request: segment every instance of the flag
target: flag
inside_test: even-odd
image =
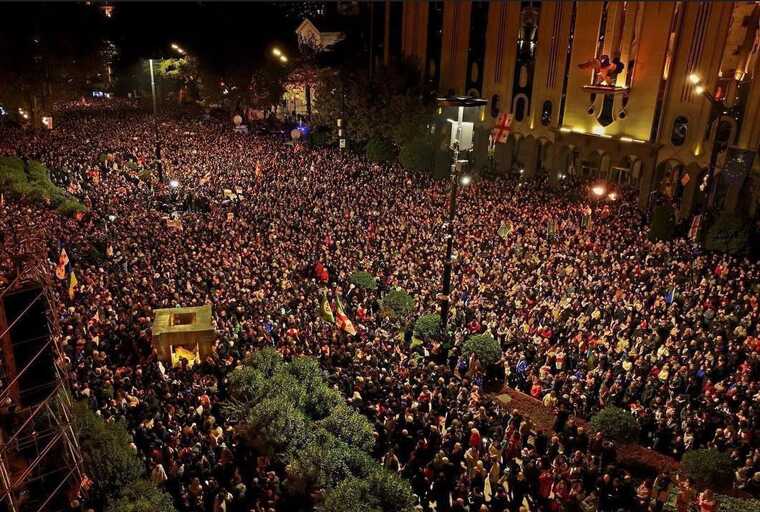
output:
[[[701,224],[701,214],[694,216],[691,224],[688,235],[689,239],[693,241],[696,241],[698,237]]]
[[[506,143],[509,133],[511,130],[512,115],[506,112],[502,112],[497,119],[496,125],[494,127],[491,132],[492,137],[495,142],[500,143]]]
[[[323,295],[320,301],[320,305],[319,312],[323,320],[330,323],[335,323],[335,318],[331,307],[328,300],[326,291],[323,291]]]
[[[68,266],[69,260],[69,259],[65,250],[65,248],[61,248],[61,250],[59,256],[58,265],[64,267]]]
[[[668,304],[672,304],[674,300],[676,291],[676,287],[674,285],[674,288],[665,294],[665,299],[667,303]]]
[[[501,238],[505,239],[511,234],[513,230],[513,226],[511,221],[507,220],[506,222],[502,223],[502,224],[497,232],[497,233]]]
[[[356,330],[353,324],[350,319],[346,315],[342,304],[339,296],[336,299],[336,325],[341,329],[351,335],[356,335]]]
[[[76,288],[78,285],[78,281],[73,271],[70,273],[69,284],[69,289],[68,291],[70,299],[73,300],[75,296],[76,292]]]
[[[88,322],[88,327],[91,327],[96,324],[100,323],[99,310],[98,308],[93,316]]]

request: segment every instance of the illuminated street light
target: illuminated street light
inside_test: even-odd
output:
[[[464,186],[466,186],[470,184],[472,180],[472,177],[468,175],[463,175],[460,179],[460,183]]]
[[[278,57],[282,55],[282,53],[280,49],[275,47],[276,48],[273,48],[272,52],[274,56]]]
[[[592,193],[598,197],[600,197],[604,195],[606,191],[604,186],[600,185],[597,185],[592,188]]]
[[[286,56],[284,55],[280,55],[279,60],[284,63],[288,62],[288,60]]]
[[[701,79],[699,75],[695,73],[691,73],[688,77],[688,79],[692,84],[696,85],[700,83]]]
[[[184,49],[183,49],[175,43],[172,43],[171,46],[172,49],[176,51],[180,54],[183,55],[186,53]]]
[[[705,87],[701,85],[697,85],[695,88],[695,92],[699,95],[701,95],[704,93],[705,89]]]

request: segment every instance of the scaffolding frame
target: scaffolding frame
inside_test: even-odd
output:
[[[45,351],[53,350],[54,386],[43,400],[31,405],[21,403],[4,414],[9,420],[10,429],[0,424],[0,508],[13,512],[52,512],[51,506],[63,498],[66,492],[80,487],[83,478],[81,454],[76,433],[73,428],[71,412],[72,401],[66,383],[66,374],[62,364],[65,359],[60,347],[60,326],[58,320],[58,306],[51,284],[51,268],[47,256],[47,241],[52,239],[43,219],[30,223],[21,219],[10,219],[0,239],[0,257],[11,263],[11,267],[0,267],[0,275],[9,276],[8,284],[0,293],[0,340],[8,336],[13,326],[25,316],[36,302],[45,300],[48,339],[23,368],[12,368],[12,373],[3,376],[3,385],[0,391],[0,409],[5,410],[7,405],[20,397],[16,386],[19,380]],[[39,288],[39,293],[15,319],[6,319],[3,300],[4,296]],[[40,386],[51,386],[50,381]]]

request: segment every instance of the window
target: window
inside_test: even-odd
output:
[[[527,114],[528,106],[528,97],[524,94],[520,94],[515,97],[514,101],[513,106],[514,117],[515,121],[520,122],[524,120]]]
[[[500,95],[496,94],[494,94],[491,99],[491,116],[494,118],[498,117],[498,116],[500,112]]]

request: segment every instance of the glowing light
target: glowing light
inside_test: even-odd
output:
[[[280,48],[274,48],[272,51],[273,55],[277,57],[281,56],[282,54],[281,50],[278,49]]]
[[[460,183],[464,186],[466,186],[470,184],[472,180],[471,176],[467,175],[463,175],[460,179]]]
[[[604,186],[600,185],[595,185],[592,189],[593,194],[599,197],[603,196],[604,195],[606,191]]]
[[[629,137],[623,136],[621,138],[620,136],[620,141],[625,142],[632,142],[635,140]]]
[[[281,55],[279,58],[281,62],[285,63],[289,61],[285,55]]]
[[[524,174],[525,170],[526,169],[522,168],[518,170],[520,171],[519,172],[521,175]]]
[[[179,182],[176,180],[172,180],[169,182],[169,186],[172,188],[176,188],[175,189],[179,186]]]
[[[566,127],[561,127],[560,130],[560,132],[564,133],[568,133],[572,131],[570,128]]]
[[[577,128],[573,128],[572,130],[574,133],[585,134],[586,132],[582,129]]]
[[[701,145],[699,144],[698,143],[694,150],[694,154],[695,156],[699,156],[701,153]]]
[[[695,92],[699,95],[703,94],[705,90],[704,86],[699,85],[695,87]]]
[[[691,83],[695,85],[700,83],[701,82],[701,78],[698,74],[694,73],[691,73],[688,77],[688,79]]]
[[[613,192],[609,194],[608,197],[611,201],[616,201],[618,196],[617,195],[615,192]]]
[[[605,133],[605,128],[601,126],[594,126],[593,130],[592,130],[594,134],[601,136],[603,136]]]

